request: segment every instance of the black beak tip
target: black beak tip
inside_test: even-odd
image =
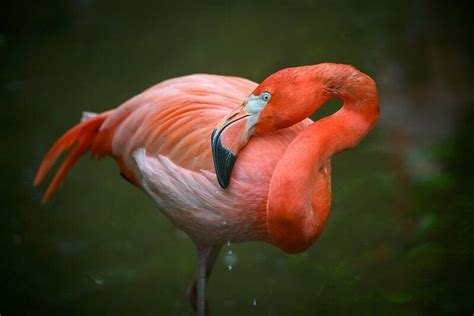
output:
[[[236,155],[229,150],[225,148],[222,144],[220,140],[220,134],[215,128],[211,137],[212,153],[214,165],[218,182],[220,186],[224,189],[226,189],[230,183],[231,175],[236,159]]]

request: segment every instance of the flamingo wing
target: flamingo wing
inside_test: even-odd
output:
[[[247,95],[255,88],[256,84],[243,78],[202,74],[197,74],[166,80],[146,90],[115,109],[95,115],[89,115],[59,138],[46,155],[39,168],[33,184],[39,185],[63,152],[72,147],[71,152],[62,164],[43,196],[43,202],[47,202],[60,185],[70,169],[79,158],[89,151],[96,157],[112,156],[116,159],[123,175],[137,186],[137,169],[132,156],[133,151],[144,147],[149,155],[164,155],[183,168],[194,170],[211,170],[212,164],[209,142],[210,133],[219,120],[232,108],[238,106]]]
[[[143,147],[149,156],[165,156],[177,165],[188,170],[212,170],[212,164],[210,142],[210,134],[217,123],[231,109],[240,105],[248,94],[256,87],[255,83],[242,78],[200,74],[182,77],[165,81],[145,91],[141,94],[122,105],[104,122],[103,129],[114,128],[111,144],[111,155],[122,160],[125,167],[135,171],[135,163],[133,157],[133,152]]]

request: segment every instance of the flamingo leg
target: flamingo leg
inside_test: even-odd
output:
[[[207,247],[198,247],[197,252],[197,266],[196,281],[197,285],[196,289],[197,295],[197,316],[205,316],[205,290],[206,276],[205,278],[206,272],[206,261],[209,250]]]
[[[198,316],[210,315],[208,306],[205,299],[205,284],[211,273],[219,253],[222,245],[212,246],[207,246],[197,245],[197,267],[196,278],[192,285],[188,290],[188,298],[193,308]]]

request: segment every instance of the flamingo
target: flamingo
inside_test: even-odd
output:
[[[237,242],[256,240],[267,242],[290,254],[304,251],[316,241],[327,221],[331,203],[331,172],[330,159],[334,154],[355,147],[374,126],[379,114],[377,88],[372,79],[352,66],[342,64],[324,63],[283,69],[269,76],[259,85],[246,79],[236,77],[202,74],[190,75],[161,82],[129,100],[117,108],[98,114],[86,112],[81,122],[70,129],[52,146],[39,167],[34,184],[39,185],[63,152],[72,147],[71,151],[58,170],[43,196],[43,204],[49,200],[75,162],[88,151],[98,158],[109,156],[115,159],[123,177],[148,195],[165,215],[195,243],[197,251],[197,267],[195,280],[188,290],[188,298],[198,316],[210,313],[205,298],[205,285],[222,245],[228,241]],[[308,117],[331,98],[343,99],[343,106],[335,113],[314,122]]]

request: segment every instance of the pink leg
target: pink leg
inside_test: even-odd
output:
[[[222,245],[216,246],[201,246],[197,245],[197,269],[196,278],[192,285],[188,288],[187,295],[188,299],[197,315],[199,316],[210,315],[209,307],[205,299],[205,284],[210,275]]]

